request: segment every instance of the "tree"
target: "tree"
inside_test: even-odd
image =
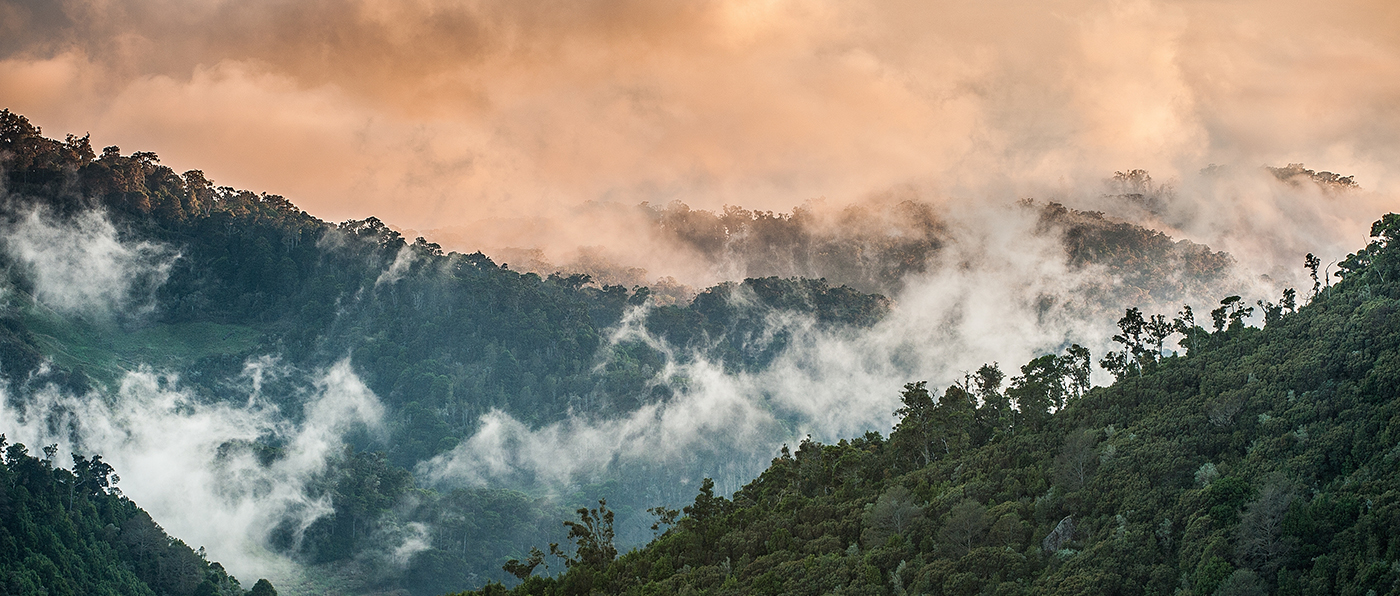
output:
[[[266,579],[259,579],[254,585],[252,589],[249,591],[248,596],[277,596],[277,592],[273,585]]]
[[[1000,397],[1000,390],[1006,376],[999,368],[998,363],[989,364],[983,364],[974,375],[974,385],[976,394],[983,402],[993,397]]]
[[[693,526],[707,524],[723,515],[729,502],[722,497],[716,497],[714,493],[714,480],[708,477],[703,479],[700,489],[693,504],[682,508],[689,525]]]
[[[1100,365],[1120,379],[1133,372],[1141,373],[1142,360],[1148,352],[1144,335],[1148,330],[1148,322],[1143,318],[1142,313],[1137,307],[1126,309],[1125,314],[1117,323],[1120,333],[1113,336],[1112,340],[1124,346],[1122,352],[1110,352],[1100,361]]]
[[[901,417],[892,434],[891,440],[918,455],[922,465],[928,465],[933,459],[933,437],[936,405],[926,386],[926,380],[906,384],[901,395],[902,406],[894,412]]]
[[[536,567],[543,563],[545,554],[537,547],[531,547],[530,554],[524,562],[514,558],[509,559],[502,567],[503,570],[523,581],[531,575]]]
[[[1131,194],[1144,195],[1154,192],[1153,182],[1149,173],[1142,169],[1133,169],[1126,172],[1116,170],[1111,180],[1121,194]]]
[[[1127,376],[1128,372],[1131,368],[1125,352],[1110,351],[1099,362],[1101,367],[1114,375],[1116,379],[1120,381]]]
[[[1060,452],[1055,461],[1055,478],[1057,483],[1069,492],[1081,489],[1091,476],[1099,455],[1095,449],[1096,438],[1093,432],[1087,429],[1082,429],[1068,434]]]
[[[566,567],[586,566],[596,569],[601,569],[616,558],[617,551],[613,543],[614,535],[613,525],[615,513],[607,508],[605,499],[600,499],[598,508],[580,508],[576,511],[580,521],[564,521],[563,525],[569,528],[568,537],[575,545],[576,549],[574,557],[565,557]],[[557,545],[551,545],[552,550],[558,553]]]
[[[1236,559],[1241,566],[1256,570],[1264,577],[1273,577],[1290,549],[1290,542],[1283,532],[1284,518],[1297,495],[1284,481],[1275,480],[1268,483],[1261,491],[1258,499],[1248,504],[1236,530]]]
[[[1284,311],[1284,307],[1282,303],[1277,304],[1267,301],[1261,299],[1256,301],[1257,306],[1263,311],[1266,326],[1273,324],[1281,320]]]
[[[1173,334],[1176,330],[1174,325],[1166,319],[1164,315],[1154,314],[1149,319],[1145,326],[1147,333],[1151,337],[1154,349],[1150,358],[1154,361],[1162,357],[1164,350],[1165,340]]]
[[[1134,307],[1126,310],[1124,315],[1117,323],[1121,333],[1112,336],[1112,340],[1123,345],[1125,350],[1136,359],[1140,355],[1146,351],[1146,344],[1143,334],[1147,329],[1147,324],[1139,308]]]
[[[970,438],[968,430],[972,425],[976,413],[977,401],[973,395],[957,385],[951,385],[944,392],[935,411],[934,428],[935,440],[941,443],[944,457],[949,456],[959,452],[967,446]]]
[[[977,547],[985,536],[989,525],[985,507],[979,502],[973,499],[965,499],[953,507],[949,514],[949,520],[940,531],[938,535],[939,542],[949,546],[959,557]]]
[[[1020,420],[1026,423],[1032,428],[1039,428],[1042,421],[1047,417],[1050,410],[1063,407],[1066,393],[1064,379],[1065,375],[1054,355],[1048,354],[1034,360],[1020,368],[1023,375],[1013,378],[1008,394],[1015,403]]]
[[[679,510],[667,508],[663,506],[656,506],[647,509],[648,512],[657,517],[657,521],[650,527],[655,532],[660,532],[663,525],[669,528],[675,525],[677,518],[680,514]]]
[[[1236,569],[1220,584],[1214,593],[1215,596],[1265,596],[1269,593],[1267,587],[1257,574],[1245,569]]]
[[[73,472],[76,477],[76,486],[84,496],[89,496],[116,491],[115,486],[120,479],[114,472],[113,467],[103,461],[100,455],[94,455],[91,460],[73,452],[72,457],[74,464]]]
[[[914,521],[923,516],[923,508],[916,502],[912,493],[902,485],[895,485],[884,492],[862,516],[862,521],[865,528],[862,534],[862,540],[870,549],[884,544],[890,535],[904,535]]]
[[[1212,310],[1211,314],[1215,330],[1219,332],[1226,328],[1226,323],[1228,320],[1228,328],[1234,330],[1242,327],[1244,319],[1253,315],[1254,307],[1245,307],[1240,296],[1234,295],[1221,300],[1220,305],[1217,309]]]
[[[1194,351],[1198,346],[1197,342],[1198,336],[1197,331],[1198,327],[1194,318],[1194,313],[1190,305],[1184,305],[1174,320],[1174,324],[1177,332],[1185,335],[1190,343],[1190,349]]]
[[[926,382],[921,382],[906,384],[902,399],[904,406],[896,411],[896,415],[903,416],[892,434],[892,441],[920,457],[921,465],[927,465],[940,457],[946,457],[958,452],[967,445],[969,438],[968,431],[976,411],[975,397],[957,385],[949,386],[940,400],[936,404],[926,388]]]
[[[1315,299],[1319,293],[1321,288],[1321,283],[1318,271],[1321,263],[1319,258],[1309,252],[1305,257],[1305,268],[1309,271],[1311,279],[1314,281],[1312,292],[1310,296],[1310,300]]]
[[[977,444],[984,443],[1011,430],[1014,416],[1010,401],[1001,390],[1005,376],[996,363],[982,365],[973,376],[972,381],[973,389],[981,404],[975,413],[975,419],[982,435],[977,438]]]
[[[1057,358],[1057,365],[1063,373],[1067,391],[1067,398],[1079,398],[1086,394],[1091,386],[1091,355],[1089,350],[1077,344],[1073,344],[1067,349],[1066,354]]]

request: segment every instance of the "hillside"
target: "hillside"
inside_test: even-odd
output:
[[[536,541],[562,537],[551,523],[562,509],[555,500],[507,489],[530,488],[529,480],[499,488],[447,487],[438,492],[420,489],[410,470],[478,432],[484,414],[498,410],[533,427],[575,418],[613,418],[668,397],[655,379],[668,355],[644,341],[608,337],[625,313],[648,306],[648,287],[597,286],[585,275],[520,273],[479,254],[448,253],[424,239],[407,240],[376,218],[333,224],[307,214],[282,197],[217,186],[197,170],[178,174],[147,152],[95,151],[87,138],[47,139],[21,115],[0,110],[0,163],[3,167],[0,220],[5,250],[0,253],[0,359],[12,411],[23,413],[32,396],[53,387],[74,395],[114,395],[130,373],[152,368],[193,394],[198,405],[251,403],[250,391],[281,419],[264,436],[220,446],[213,466],[247,454],[270,466],[287,458],[288,440],[272,430],[302,423],[317,374],[345,359],[384,408],[383,433],[353,432],[342,437],[352,445],[306,485],[308,500],[329,499],[335,510],[304,529],[293,515],[269,533],[272,547],[335,575],[345,566],[394,550],[376,530],[433,525],[432,543],[406,568],[377,568],[359,579],[375,587],[407,586],[424,595],[480,583],[479,577],[504,577],[498,562]],[[646,310],[646,325],[737,369],[760,368],[784,344],[784,331],[767,332],[767,313],[791,312],[833,327],[873,325],[889,308],[888,299],[813,280],[767,278],[728,284],[702,293],[696,304]],[[564,505],[615,493],[619,506],[634,500],[618,481],[648,483],[651,478],[608,478],[577,487]],[[637,492],[633,506],[639,515],[646,504]]]
[[[965,384],[930,393],[922,382],[905,386],[900,422],[888,438],[874,432],[830,446],[808,441],[774,459],[765,473],[728,499],[714,495],[709,483],[683,512],[658,511],[660,536],[643,548],[615,557],[606,503],[568,522],[575,547],[520,563],[512,570],[525,577],[535,562],[568,567],[558,578],[531,576],[512,590],[489,585],[482,594],[664,594],[1400,594],[1400,322],[1400,217],[1391,213],[1372,226],[1373,243],[1344,260],[1342,281],[1320,289],[1300,309],[1265,303],[1269,322],[1263,329],[1243,326],[1243,304],[1226,298],[1205,330],[1184,311],[1172,333],[1180,336],[1184,353],[1164,356],[1144,339],[1141,314],[1132,309],[1123,319],[1117,383],[1084,391],[1075,373],[1088,365],[1082,354],[1036,359],[1003,387],[1001,371],[986,366]]]
[[[121,495],[113,468],[97,456],[88,458],[74,453],[72,471],[55,464],[56,449],[46,447],[42,458],[31,455],[24,444],[10,444],[0,435],[0,586],[0,594],[202,596],[274,596],[271,584],[261,579],[245,593],[237,579],[229,575],[219,563],[206,560],[202,548],[198,552],[164,532],[145,511]]]
[[[957,241],[957,234],[935,205],[912,199],[900,201],[853,205],[829,214],[809,206],[797,207],[790,213],[752,211],[730,206],[717,213],[673,202],[664,208],[643,204],[657,242],[679,245],[707,262],[732,266],[750,277],[795,276],[826,279],[864,291],[896,296],[912,278],[937,268],[941,254]],[[1162,233],[1092,211],[1080,211],[1056,202],[1040,203],[1026,198],[1017,205],[1036,219],[1034,234],[1057,240],[1072,267],[1102,266],[1117,279],[1100,290],[1114,302],[1136,303],[1146,299],[1172,299],[1205,289],[1214,289],[1231,274],[1235,261],[1228,255],[1186,240],[1173,240]],[[1142,195],[1125,194],[1108,197],[1114,201],[1136,206]]]

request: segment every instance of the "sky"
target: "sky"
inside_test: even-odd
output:
[[[155,152],[174,170],[201,169],[219,184],[283,195],[316,216],[335,221],[374,215],[402,228],[428,230],[524,218],[563,219],[591,204],[683,201],[699,209],[730,205],[785,211],[815,198],[845,204],[900,188],[960,203],[1076,194],[1119,170],[1144,167],[1159,181],[1184,180],[1211,163],[1251,167],[1292,163],[1354,175],[1366,189],[1391,195],[1400,180],[1400,5],[1382,1],[1166,1],[832,2],[821,0],[610,1],[540,2],[413,0],[188,0],[0,0],[0,105],[26,115],[50,136],[91,133],[96,145]]]

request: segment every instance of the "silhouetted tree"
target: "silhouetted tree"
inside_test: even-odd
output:
[[[574,556],[565,558],[566,567],[585,566],[600,569],[617,557],[617,552],[613,543],[614,535],[613,525],[614,513],[606,507],[606,499],[600,499],[598,508],[580,508],[576,511],[580,521],[564,521],[564,525],[569,528],[568,537],[574,543],[576,548]],[[557,545],[551,545],[551,549],[558,555]]]
[[[1310,252],[1305,257],[1305,268],[1309,271],[1310,276],[1314,283],[1310,299],[1315,299],[1319,293],[1321,288],[1321,283],[1319,276],[1320,259]]]

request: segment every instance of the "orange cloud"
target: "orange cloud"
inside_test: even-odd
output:
[[[1353,174],[1370,189],[1393,190],[1400,118],[1400,30],[1396,8],[1385,2],[1338,2],[1321,11],[1312,3],[1163,1],[958,3],[723,0],[690,3],[322,0],[307,2],[168,1],[39,3],[0,1],[8,41],[0,43],[0,104],[26,114],[52,134],[91,131],[98,143],[158,152],[173,168],[204,168],[217,182],[286,195],[315,214],[332,219],[377,215],[407,227],[428,229],[495,218],[560,214],[587,201],[663,203],[676,198],[707,209],[729,204],[784,210],[818,196],[844,203],[910,184],[938,195],[974,198],[1071,193],[1115,170],[1143,166],[1163,180],[1188,175],[1211,162],[1251,166],[1297,162]]]

